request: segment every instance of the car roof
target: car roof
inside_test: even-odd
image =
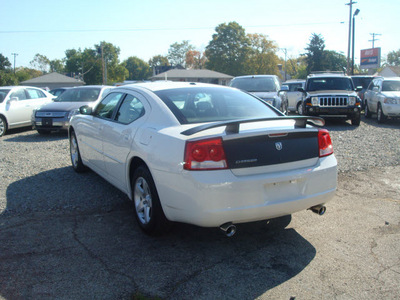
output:
[[[232,80],[234,79],[241,78],[258,78],[267,77],[265,78],[272,77],[277,77],[277,75],[271,75],[265,74],[263,75],[247,75],[234,77]]]
[[[400,81],[400,77],[378,77],[384,80],[385,81]]]
[[[153,82],[147,82],[131,84],[124,85],[116,88],[114,89],[132,89],[137,88],[137,87],[146,89],[154,92],[157,91],[170,89],[189,88],[203,87],[220,88],[230,88],[225,86],[220,85],[203,83],[193,82],[183,82],[161,81],[155,81]]]

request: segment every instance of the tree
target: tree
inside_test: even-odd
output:
[[[66,73],[70,76],[74,76],[74,74],[82,73],[83,61],[83,55],[81,49],[75,50],[77,49],[67,49],[65,52],[66,57],[65,58],[65,65],[64,69]]]
[[[206,48],[205,54],[208,60],[206,64],[206,68],[234,76],[243,74],[246,60],[249,50],[249,40],[245,33],[245,29],[236,22],[231,22],[227,24],[224,23],[217,26],[211,40]]]
[[[345,56],[335,51],[327,50],[325,50],[324,53],[325,62],[324,63],[325,70],[336,71],[345,71],[347,66],[347,61]]]
[[[0,70],[5,70],[11,67],[11,64],[7,57],[3,56],[0,52]]]
[[[202,53],[199,51],[193,50],[189,50],[191,51],[186,52],[186,67],[190,69],[203,69],[205,66],[207,59],[204,52]]]
[[[54,59],[56,60],[51,60],[49,64],[50,66],[50,72],[64,73],[64,61],[59,59]]]
[[[44,74],[40,71],[35,69],[23,67],[19,67],[16,71],[16,77],[18,82],[26,81],[27,80],[41,76]]]
[[[180,65],[184,67],[185,67],[185,65],[186,53],[189,51],[194,50],[194,46],[190,45],[188,40],[185,40],[181,42],[183,43],[177,43],[177,42],[171,45],[168,51],[168,57],[167,55],[170,64],[175,66]]]
[[[47,73],[50,67],[50,60],[45,56],[38,53],[37,53],[34,57],[32,61],[30,63],[32,67],[39,70],[44,73]]]
[[[322,71],[325,69],[324,62],[324,52],[325,44],[324,40],[321,35],[314,33],[313,33],[310,39],[310,43],[309,43],[307,48],[304,49],[308,51],[306,54],[307,72],[309,74],[313,71]]]
[[[392,51],[388,53],[387,58],[387,64],[391,66],[400,66],[400,49],[396,51]]]
[[[262,34],[249,34],[247,35],[249,42],[249,48],[248,55],[246,59],[245,67],[244,72],[247,74],[263,74],[280,75],[278,68],[279,59],[275,52],[277,51],[278,47],[273,41],[269,40],[267,36]]]
[[[165,56],[160,55],[156,55],[151,58],[148,63],[151,68],[158,66],[168,66],[170,65],[167,57]]]
[[[149,65],[144,61],[134,56],[127,58],[122,64],[128,70],[129,74],[127,78],[129,80],[145,80],[149,78],[152,74],[152,72]]]

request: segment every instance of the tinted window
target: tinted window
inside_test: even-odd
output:
[[[116,118],[117,121],[124,124],[128,124],[132,122],[137,119],[144,114],[144,108],[142,102],[137,98],[131,95],[127,95],[123,101],[117,113]]]
[[[99,96],[101,88],[73,88],[67,90],[59,96],[56,100],[56,101],[63,102],[89,102],[97,100]]]
[[[123,93],[111,93],[104,98],[95,109],[94,115],[102,118],[111,119],[115,110],[116,107],[123,95]]]
[[[382,91],[400,91],[400,81],[388,81],[384,80],[382,86]]]
[[[193,88],[179,89],[163,90],[155,92],[166,104],[177,118],[181,124],[206,122],[239,119],[276,117],[278,114],[262,101],[246,93],[234,89],[220,88],[202,88]]]
[[[366,89],[369,85],[373,78],[371,77],[352,77],[353,82],[355,87],[362,86],[363,89]]]
[[[274,92],[279,90],[277,83],[273,77],[247,77],[243,78],[237,78],[231,81],[230,86],[233,87],[250,92]]]
[[[0,103],[2,103],[6,97],[10,90],[8,89],[1,89],[0,92]]]

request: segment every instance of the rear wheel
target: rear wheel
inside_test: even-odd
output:
[[[6,133],[7,129],[7,124],[5,118],[2,116],[0,116],[0,137],[4,135]]]
[[[165,217],[153,179],[148,168],[143,165],[136,169],[132,178],[133,202],[134,200],[135,216],[140,227],[146,234],[153,235],[159,235],[168,231],[171,226],[171,222]]]
[[[385,122],[387,118],[384,114],[380,103],[378,103],[377,116],[378,123],[383,123]]]

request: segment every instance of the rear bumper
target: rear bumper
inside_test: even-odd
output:
[[[302,168],[293,170],[242,176],[236,176],[229,170],[209,172],[193,172],[185,171],[179,174],[173,174],[160,171],[152,171],[163,209],[167,218],[172,221],[183,222],[206,227],[217,227],[227,222],[240,223],[264,220],[290,214],[307,209],[313,206],[326,203],[334,196],[337,184],[337,161],[333,154],[324,158],[319,159],[317,164],[311,167]]]

